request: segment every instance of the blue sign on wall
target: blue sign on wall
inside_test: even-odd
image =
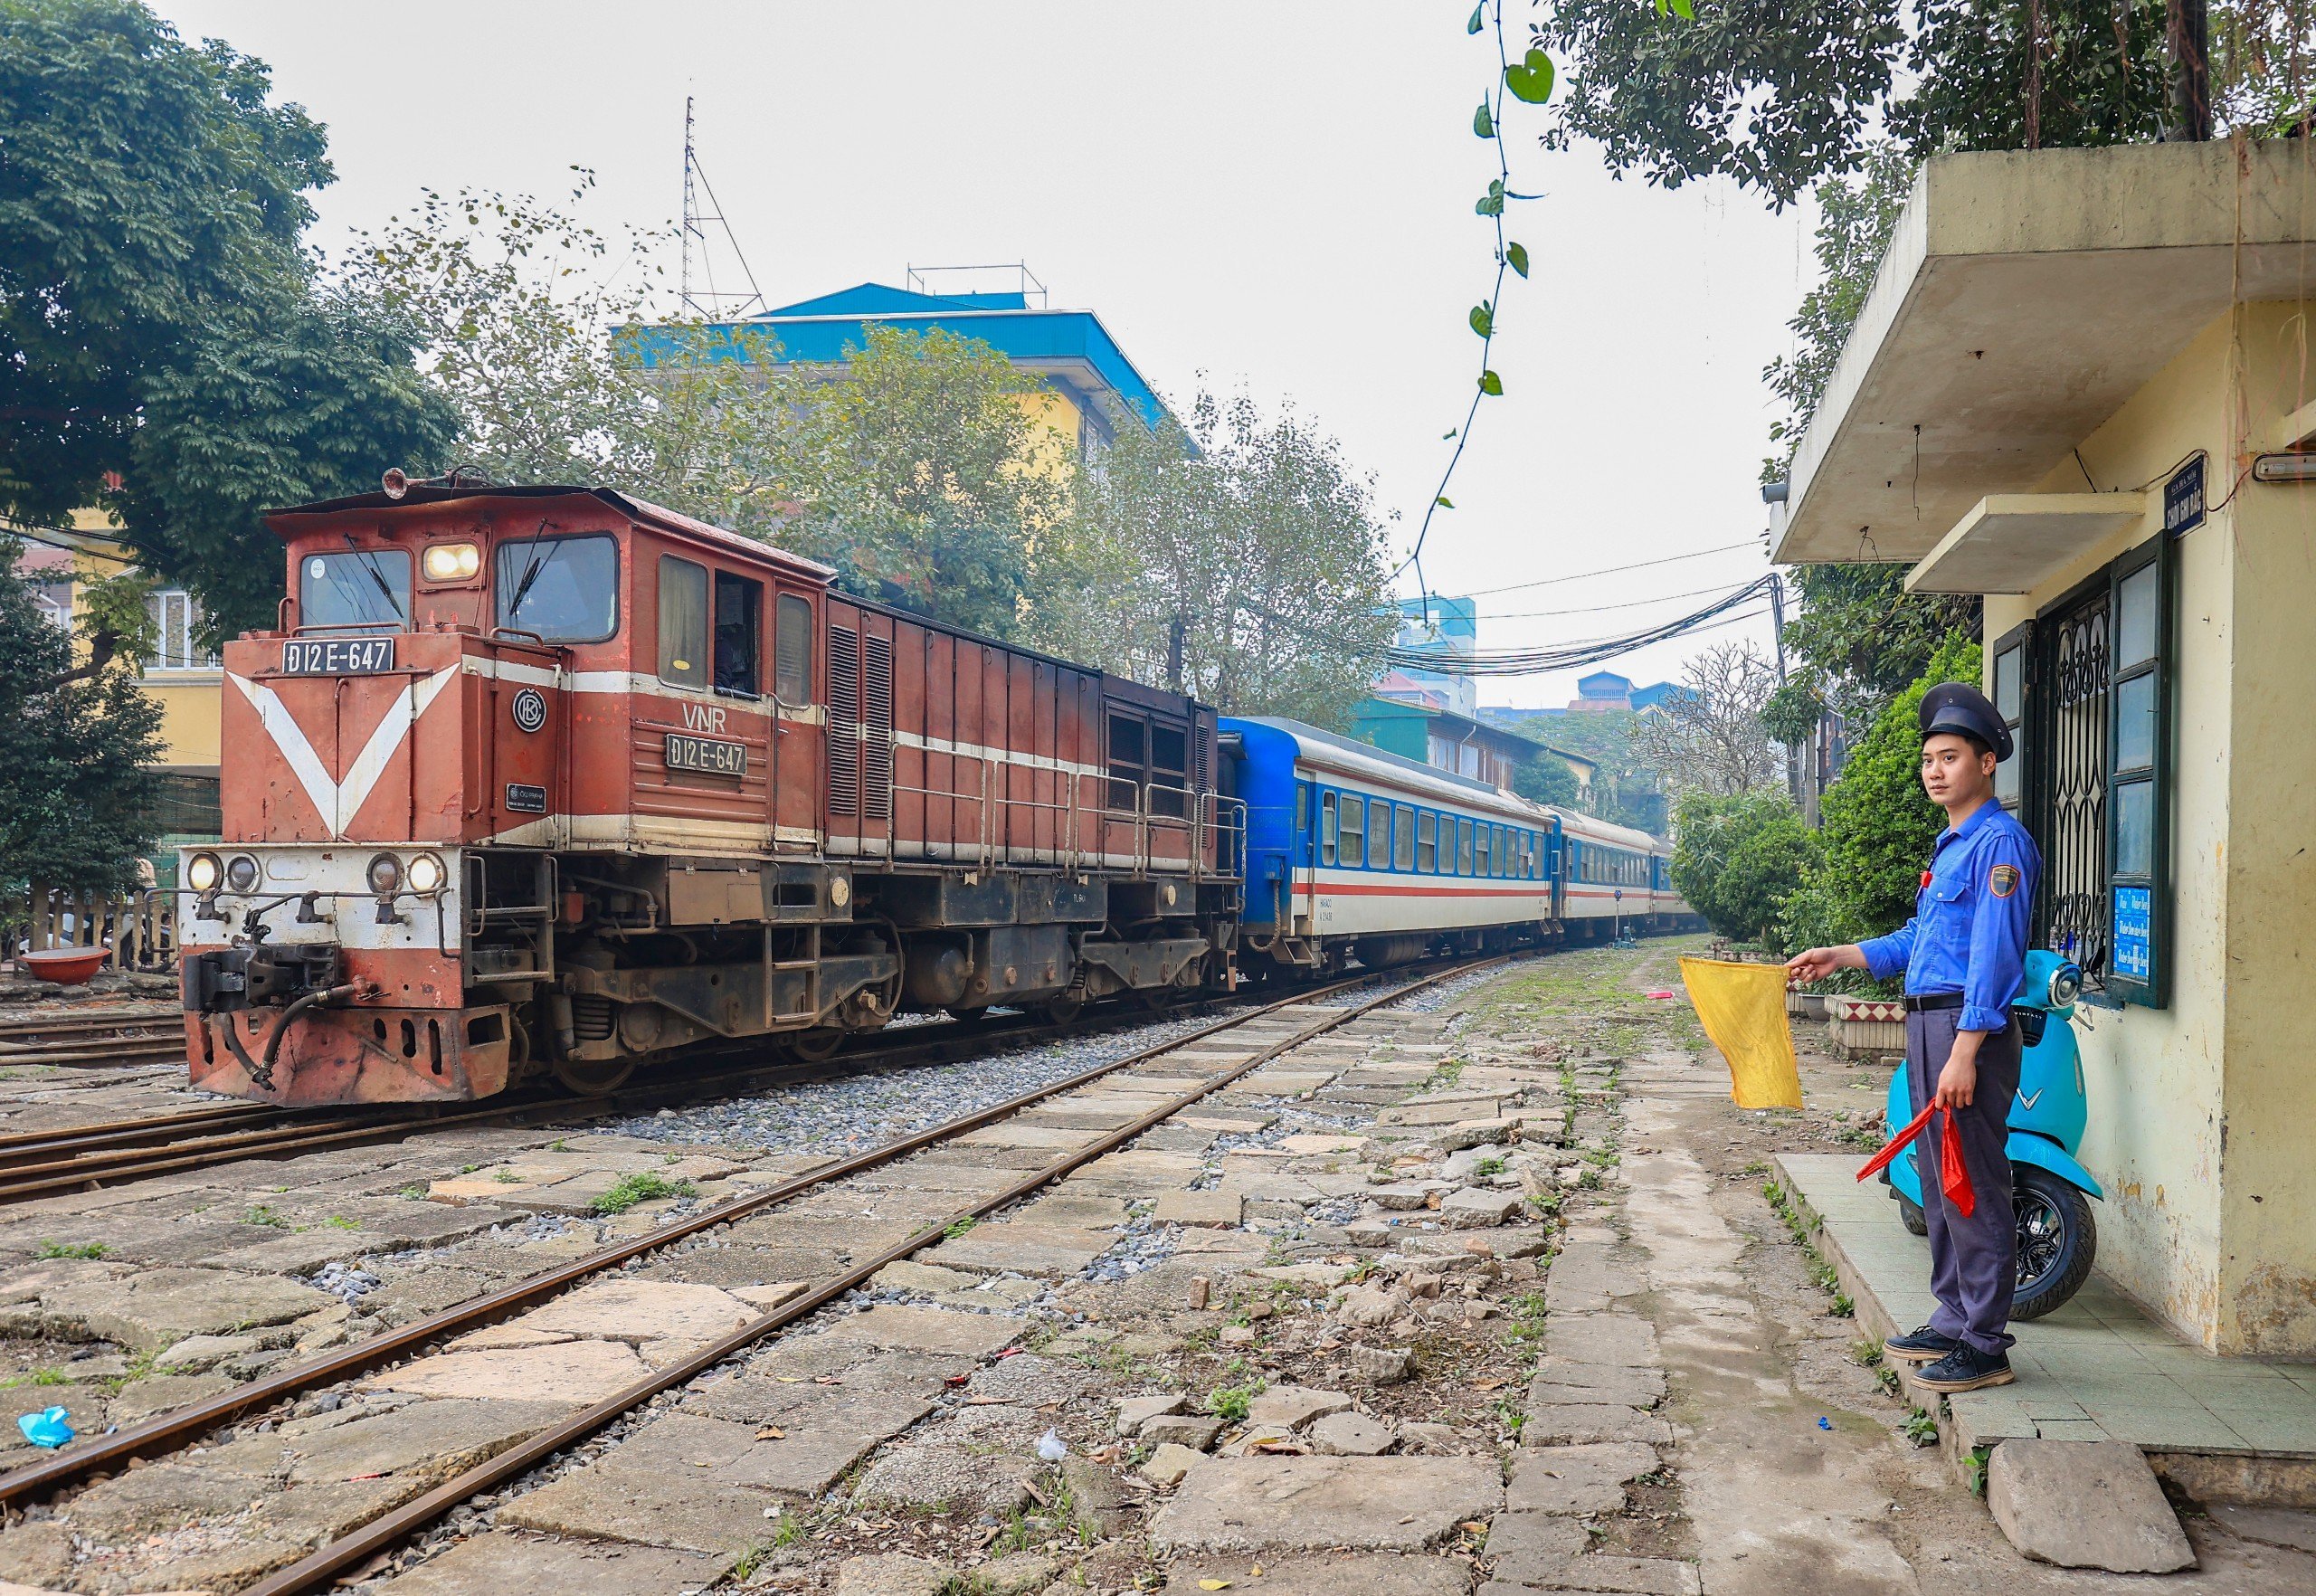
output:
[[[2168,534],[2178,537],[2202,524],[2206,513],[2204,457],[2198,453],[2166,482],[2164,492],[2164,527]]]
[[[2112,969],[2116,975],[2144,983],[2151,978],[2151,888],[2141,887],[2118,887],[2113,889]]]

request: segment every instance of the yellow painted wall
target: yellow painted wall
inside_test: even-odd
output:
[[[2316,1086],[2302,1015],[2316,917],[2316,738],[2308,736],[2306,698],[2316,682],[2316,490],[2247,483],[2227,497],[2245,459],[2242,442],[2312,395],[2290,396],[2297,365],[2283,356],[2296,306],[2256,305],[2217,318],[2080,448],[2099,489],[2158,485],[2191,450],[2207,450],[2207,499],[2226,504],[2181,540],[2174,705],[2172,986],[2169,1008],[2086,1011],[2091,1029],[2078,1031],[2092,1114],[2082,1158],[2108,1192],[2099,1214],[2101,1268],[2185,1334],[2219,1353],[2316,1354]],[[1990,642],[2125,551],[2160,533],[2159,499],[2140,525],[2091,546],[2029,595],[1988,597],[1984,634]],[[2083,473],[2071,459],[2037,486],[2044,492],[2083,492]]]
[[[1017,401],[1027,414],[1052,435],[1049,445],[1038,449],[1033,464],[1039,473],[1052,479],[1065,475],[1076,464],[1081,445],[1082,413],[1068,394],[1049,387],[1039,392],[1018,395]]]
[[[219,670],[153,670],[145,675],[140,689],[161,706],[163,753],[158,764],[166,767],[214,771],[221,762],[220,708],[223,677]],[[100,546],[83,546],[78,552],[77,576],[93,580],[118,575],[129,565]],[[73,512],[75,528],[97,533],[111,530],[111,523],[101,512],[85,509]],[[78,620],[81,596],[78,579],[72,592],[73,617]]]

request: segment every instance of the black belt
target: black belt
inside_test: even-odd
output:
[[[1912,1012],[1960,1009],[1966,1006],[1965,995],[1960,992],[1920,994],[1906,994],[1903,1000],[1905,1010]]]

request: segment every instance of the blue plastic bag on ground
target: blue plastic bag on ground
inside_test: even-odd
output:
[[[70,1422],[67,1409],[52,1407],[42,1412],[23,1414],[18,1420],[19,1429],[29,1442],[43,1449],[59,1448],[74,1439],[76,1433]]]

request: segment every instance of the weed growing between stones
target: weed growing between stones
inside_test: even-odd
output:
[[[1248,1419],[1252,1401],[1267,1388],[1267,1382],[1258,1378],[1241,1384],[1216,1388],[1203,1401],[1204,1411],[1211,1415],[1233,1422],[1243,1422]]]
[[[52,1241],[43,1241],[36,1249],[34,1257],[42,1260],[65,1259],[97,1259],[104,1258],[113,1249],[102,1241],[77,1244],[62,1244]]]
[[[1780,1183],[1771,1179],[1764,1182],[1761,1190],[1798,1245],[1801,1247],[1808,1261],[1814,1279],[1832,1300],[1831,1313],[1839,1318],[1855,1316],[1854,1300],[1841,1288],[1837,1274],[1816,1247],[1809,1229],[1791,1202],[1789,1195]]]
[[[1940,1433],[1936,1418],[1930,1412],[1918,1406],[1913,1409],[1902,1427],[1903,1432],[1917,1448],[1927,1448],[1937,1444]]]
[[[964,1236],[974,1228],[978,1221],[973,1216],[964,1216],[952,1221],[944,1230],[944,1237],[953,1240]]]
[[[255,1204],[247,1209],[242,1217],[243,1223],[283,1230],[292,1230],[292,1221],[268,1204]]]
[[[697,1188],[691,1182],[683,1180],[670,1182],[659,1173],[647,1171],[625,1175],[590,1204],[589,1211],[598,1217],[609,1217],[622,1213],[644,1202],[697,1195]]]

